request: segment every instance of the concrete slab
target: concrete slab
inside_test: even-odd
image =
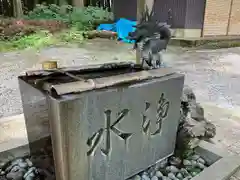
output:
[[[24,120],[24,116],[25,115],[21,114],[20,115],[3,118],[1,119],[0,124],[0,152],[6,151],[12,149],[16,147],[22,146],[28,144],[28,142],[26,128]]]
[[[199,174],[193,178],[191,179],[194,180],[203,180],[207,179],[214,180],[227,180],[233,176],[240,167],[240,156],[236,155],[231,155],[222,149],[218,147],[218,146],[211,143],[205,142],[207,141],[202,141],[199,145],[196,150],[198,154],[200,154],[203,158],[207,160],[209,164],[213,164],[211,166],[205,169]],[[238,173],[237,175],[233,177],[238,177]]]

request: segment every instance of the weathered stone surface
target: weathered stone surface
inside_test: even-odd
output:
[[[176,153],[182,156],[184,156],[184,151],[186,152],[191,149],[192,149],[197,146],[200,141],[200,139],[208,139],[213,138],[216,134],[216,128],[212,123],[205,119],[204,114],[204,110],[202,106],[196,101],[196,97],[193,91],[190,87],[186,86],[185,86],[183,90],[182,98],[181,99],[182,103],[181,110],[181,115],[179,127],[178,132],[176,148]]]
[[[48,95],[50,116],[51,122],[50,123],[56,168],[57,180],[68,180],[91,179],[100,180],[105,179],[120,180],[128,178],[154,164],[159,160],[169,156],[174,153],[179,116],[180,118],[180,99],[182,91],[184,78],[180,75],[173,73],[161,76],[161,71],[165,71],[164,68],[154,71],[160,71],[152,77],[144,81],[130,82],[120,85],[114,85],[114,80],[112,86],[92,91],[83,92],[78,94],[64,94],[60,98]],[[142,71],[135,75],[144,79],[145,75],[149,76],[150,71]],[[131,77],[127,74],[124,74],[118,79]],[[105,81],[95,80],[103,86]],[[110,80],[114,79],[119,76],[109,76]],[[29,115],[29,123],[31,122],[31,115]],[[152,173],[149,178],[155,177]],[[64,87],[64,82],[60,84]],[[66,85],[65,88],[71,88]],[[35,118],[31,125],[35,122]]]

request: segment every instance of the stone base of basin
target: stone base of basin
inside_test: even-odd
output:
[[[219,148],[215,145],[205,141],[201,141],[199,145],[196,149],[196,153],[205,159],[210,166],[204,170],[199,174],[191,180],[203,180],[207,179],[212,180],[228,180],[240,167],[240,156],[234,155],[230,155],[222,150],[224,149]],[[0,154],[0,161],[4,161],[13,159],[16,157],[20,157],[29,154],[29,149],[27,141],[26,133],[13,127],[24,127],[24,121],[23,116],[16,116],[13,118],[8,118],[0,123],[0,129],[2,129],[1,133]],[[22,138],[22,142],[16,143],[16,134]],[[37,146],[41,147],[41,142]]]

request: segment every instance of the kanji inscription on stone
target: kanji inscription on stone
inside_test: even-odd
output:
[[[151,132],[151,136],[152,134],[153,136],[161,133],[162,125],[163,120],[167,117],[169,109],[170,104],[168,100],[164,97],[164,93],[162,93],[159,100],[158,99],[157,106],[156,118],[155,120],[156,126],[156,130],[155,132]],[[152,121],[147,115],[148,110],[151,108],[151,103],[147,102],[145,104],[145,110],[143,114],[143,121],[142,125],[143,131],[146,135],[149,131],[151,122]]]
[[[107,110],[104,112],[105,116],[106,126],[105,128],[101,128],[89,138],[88,137],[87,144],[90,148],[90,149],[87,153],[88,156],[92,155],[96,149],[101,143],[102,137],[104,134],[105,131],[106,146],[105,148],[101,148],[101,152],[105,155],[108,156],[111,150],[111,131],[120,137],[121,139],[126,141],[127,139],[131,137],[132,133],[125,133],[115,127],[119,122],[121,122],[128,113],[130,111],[127,109],[123,109],[123,110],[119,112],[117,116],[115,121],[111,124],[111,114],[112,114],[111,110]]]

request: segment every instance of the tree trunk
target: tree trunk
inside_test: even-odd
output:
[[[19,18],[23,16],[23,9],[21,0],[13,0],[14,14],[15,17]]]
[[[73,0],[73,6],[80,7],[84,7],[85,3],[85,0]]]

